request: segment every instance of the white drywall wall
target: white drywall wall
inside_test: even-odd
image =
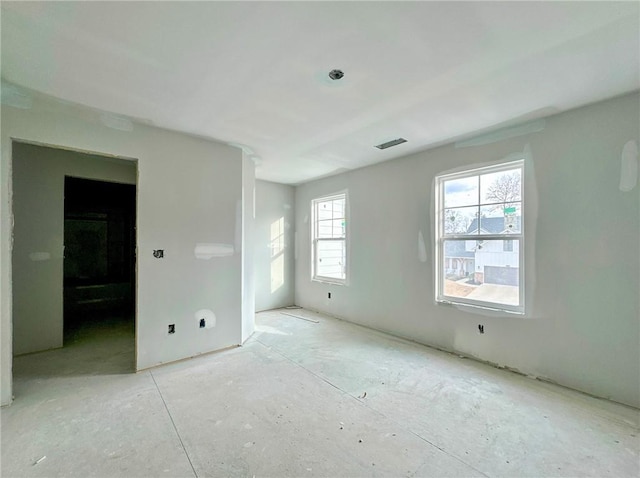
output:
[[[136,183],[136,165],[134,161],[103,158],[80,153],[20,143],[13,143],[13,202],[14,224],[13,273],[13,355],[59,347],[63,346],[63,272],[64,192],[65,176],[70,176],[132,184]]]
[[[12,327],[11,286],[11,138],[138,160],[137,239],[137,321],[136,328],[137,368],[140,369],[241,343],[242,337],[241,285],[242,275],[240,251],[234,249],[241,215],[237,213],[242,191],[242,154],[240,149],[209,141],[135,123],[129,132],[110,128],[100,122],[101,113],[32,94],[33,100],[28,110],[2,105],[0,205],[1,209],[0,274],[1,346],[1,402],[6,405],[11,399],[11,331]],[[195,249],[198,243],[229,245],[230,255],[207,259],[196,258]],[[216,315],[215,327],[199,329],[195,312],[209,310]],[[152,254],[154,249],[165,249],[165,259],[155,259]],[[167,325],[176,324],[176,334],[167,335]],[[51,252],[61,255],[61,250]]]
[[[255,236],[255,276],[256,280],[255,305],[257,311],[266,310],[293,305],[294,299],[294,231],[293,223],[294,217],[295,187],[264,181],[256,181],[256,213]]]
[[[243,160],[242,179],[243,183],[242,190],[242,300],[243,304],[242,311],[242,344],[253,334],[255,326],[255,287],[254,264],[254,243],[255,203],[255,164],[243,154]]]
[[[624,145],[631,140],[639,141],[640,96],[635,93],[546,118],[543,131],[482,145],[458,147],[454,144],[299,186],[296,191],[296,226],[298,245],[296,268],[296,304],[322,311],[354,322],[535,375],[592,394],[640,407],[640,187],[624,193],[619,189],[621,156]],[[527,316],[500,317],[481,315],[473,311],[434,303],[433,178],[444,171],[498,160],[527,150],[525,181],[526,272]],[[310,202],[313,198],[348,188],[350,203],[350,274],[348,287],[310,281]],[[425,237],[425,248],[419,245],[420,232]],[[484,324],[484,334],[478,334],[478,324]]]

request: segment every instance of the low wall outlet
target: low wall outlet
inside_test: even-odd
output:
[[[195,324],[196,328],[203,329],[210,329],[216,326],[216,316],[214,312],[210,309],[200,309],[194,313]]]

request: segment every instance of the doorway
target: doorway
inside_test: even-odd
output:
[[[14,140],[12,144],[12,176],[13,192],[12,209],[14,217],[12,261],[13,383],[16,397],[31,376],[92,375],[130,373],[136,371],[136,336],[135,315],[136,287],[135,244],[137,163],[135,159],[120,158],[23,142]]]
[[[109,340],[112,347],[126,347],[127,340],[135,335],[135,302],[136,186],[132,185],[65,176],[64,193],[64,269],[63,297],[64,347],[85,343]]]

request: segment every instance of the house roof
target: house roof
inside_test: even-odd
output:
[[[505,231],[505,217],[480,217],[480,229],[486,233],[493,234],[498,234]],[[478,230],[478,218],[475,218],[467,229],[467,233],[472,233]],[[521,216],[516,216],[514,229],[519,231],[521,226]]]
[[[444,243],[445,257],[454,258],[475,258],[475,251],[466,250],[466,240],[449,240]],[[483,233],[496,234],[502,233],[505,229],[505,217],[480,217],[480,226]],[[476,217],[472,222],[468,228],[466,233],[474,233],[478,228],[478,220]],[[521,216],[516,216],[516,230],[520,230],[521,220]]]

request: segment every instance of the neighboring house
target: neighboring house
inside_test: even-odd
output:
[[[473,250],[467,250],[465,243],[470,241],[446,241],[445,245],[444,266],[445,274],[453,279],[465,277],[474,272],[475,268],[474,264],[475,254]]]
[[[519,285],[519,241],[504,239],[506,240],[482,241],[465,241],[465,251],[474,253],[474,282],[479,283],[489,283],[515,286]],[[511,229],[519,231],[521,226],[521,216],[514,216],[510,221],[508,217],[505,225],[505,217],[480,217],[480,232],[486,234],[499,234]],[[478,220],[476,217],[472,222],[467,230],[468,235],[478,233]]]

